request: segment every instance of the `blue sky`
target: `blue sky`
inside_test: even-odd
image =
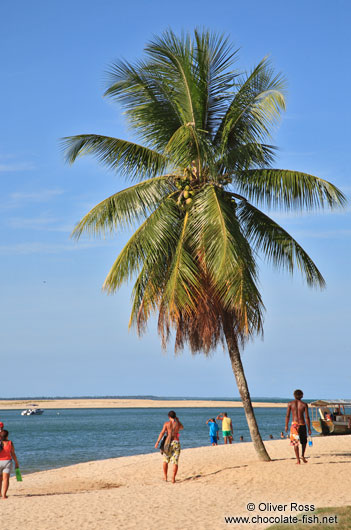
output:
[[[210,359],[185,353],[175,358],[171,348],[163,355],[153,321],[142,341],[128,327],[130,292],[128,285],[112,297],[100,292],[103,280],[127,237],[126,233],[105,241],[82,239],[78,244],[69,238],[74,225],[94,204],[124,187],[126,181],[98,166],[94,159],[84,158],[71,167],[65,164],[59,148],[60,137],[91,132],[129,138],[120,109],[103,99],[104,75],[110,63],[121,57],[132,61],[141,56],[145,42],[169,27],[176,31],[205,27],[229,34],[234,45],[240,49],[239,69],[250,69],[267,54],[278,71],[282,71],[288,79],[287,110],[274,139],[280,149],[275,166],[308,172],[332,181],[350,197],[350,111],[349,26],[351,7],[347,0],[296,2],[225,1],[216,5],[206,0],[168,3],[159,1],[121,3],[110,1],[31,1],[3,5],[1,38],[0,163],[1,194],[0,203],[0,264],[1,268],[0,339],[2,376],[0,396],[47,395],[91,395],[238,396],[227,354],[220,349]],[[297,275],[294,279],[261,264],[261,287],[266,307],[265,338],[248,344],[242,356],[252,396],[289,396],[296,387],[304,388],[306,397],[351,397],[351,352],[349,335],[351,296],[349,279],[351,230],[350,207],[344,211],[290,216],[277,212],[275,218],[304,246],[321,270],[328,284],[323,292],[307,288]]]

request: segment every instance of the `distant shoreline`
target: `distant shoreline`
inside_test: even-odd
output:
[[[95,398],[83,399],[79,398],[61,399],[37,399],[28,399],[0,400],[0,410],[20,410],[33,407],[33,405],[45,409],[66,409],[129,408],[194,408],[215,408],[221,410],[228,408],[242,408],[242,403],[239,401],[226,401],[183,399],[147,399],[109,398]],[[287,406],[287,403],[267,402],[253,402],[253,407],[259,407],[282,408]]]

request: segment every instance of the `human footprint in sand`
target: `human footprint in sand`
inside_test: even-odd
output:
[[[304,463],[307,463],[305,456],[307,441],[306,422],[308,429],[308,434],[311,435],[311,428],[308,410],[308,405],[302,401],[303,393],[301,390],[295,390],[294,393],[295,400],[288,403],[286,418],[285,429],[287,433],[290,416],[292,413],[292,420],[290,432],[290,443],[294,448],[295,453],[297,460],[296,464],[300,464],[299,445],[301,443],[302,454],[301,458]]]
[[[3,499],[7,499],[7,492],[9,487],[10,475],[12,468],[12,460],[14,460],[16,469],[19,467],[18,461],[15,452],[14,447],[12,443],[8,438],[8,431],[3,429],[0,433],[0,497],[2,496]]]
[[[168,414],[169,421],[165,422],[154,447],[157,448],[160,441],[164,435],[167,435],[163,450],[164,459],[163,466],[164,480],[167,481],[168,467],[169,462],[173,464],[173,468],[172,483],[175,483],[175,480],[178,469],[178,463],[181,449],[179,439],[179,431],[183,429],[183,426],[177,417],[175,411],[170,411]]]

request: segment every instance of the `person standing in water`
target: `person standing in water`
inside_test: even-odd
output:
[[[169,462],[173,464],[173,468],[172,483],[175,483],[175,479],[178,471],[178,464],[181,448],[179,440],[179,431],[183,429],[183,426],[177,417],[175,411],[169,411],[168,416],[169,420],[165,422],[154,447],[157,448],[159,443],[165,434],[167,434],[163,452],[164,457],[163,466],[164,480],[167,481],[168,467]]]
[[[231,444],[233,439],[233,431],[232,420],[228,417],[226,412],[223,412],[218,415],[216,419],[222,421],[222,432],[224,440],[224,443],[227,444],[227,443]]]
[[[219,429],[217,424],[214,418],[213,418],[206,421],[206,424],[209,425],[209,429],[210,441],[212,446],[217,446],[218,444],[218,433]]]
[[[308,405],[302,401],[303,393],[300,389],[294,390],[294,400],[288,403],[285,426],[285,431],[287,432],[290,418],[290,414],[292,414],[292,421],[290,431],[290,445],[294,447],[294,449],[297,461],[296,463],[300,465],[299,444],[301,444],[301,451],[302,453],[301,458],[304,463],[307,463],[305,456],[307,441],[306,423],[307,423],[308,433],[311,436],[311,428],[308,410]]]

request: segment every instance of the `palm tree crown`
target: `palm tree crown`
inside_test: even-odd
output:
[[[122,105],[129,124],[141,144],[91,133],[63,139],[67,160],[73,163],[78,156],[91,154],[108,167],[127,176],[134,184],[108,198],[96,206],[79,222],[73,233],[78,239],[83,232],[98,234],[140,225],[115,261],[104,283],[104,289],[113,293],[127,280],[135,277],[131,321],[142,332],[151,313],[158,312],[158,326],[165,346],[173,328],[175,332],[175,349],[182,348],[187,342],[192,352],[208,353],[221,341],[232,341],[231,351],[251,336],[262,331],[263,304],[258,288],[257,254],[261,254],[276,266],[292,273],[297,267],[310,285],[323,287],[324,279],[312,260],[294,238],[258,208],[309,209],[341,206],[345,200],[343,194],[329,182],[302,172],[272,168],[276,148],[270,142],[270,134],[285,107],[285,80],[280,74],[276,75],[266,57],[249,73],[240,74],[232,68],[237,55],[225,37],[205,31],[198,31],[178,37],[170,30],[146,45],[146,59],[131,63],[123,61],[113,64],[109,73],[110,83],[105,95]]]
[[[121,103],[131,126],[144,145],[114,138],[88,134],[65,138],[67,160],[72,162],[80,155],[93,154],[104,164],[141,182],[110,197],[91,210],[76,227],[74,234],[77,238],[85,231],[99,233],[143,221],[115,262],[104,284],[106,290],[113,292],[126,280],[137,274],[131,319],[141,331],[151,312],[159,310],[159,328],[166,341],[171,327],[176,328],[176,347],[181,347],[187,339],[192,351],[210,351],[222,335],[222,318],[229,318],[240,340],[262,330],[262,301],[257,288],[256,251],[260,252],[277,266],[286,268],[291,272],[298,267],[310,285],[324,286],[324,281],[316,266],[297,242],[283,228],[256,207],[309,208],[341,205],[344,200],[342,193],[330,183],[310,175],[298,172],[271,168],[275,148],[268,143],[272,127],[285,107],[284,96],[285,81],[281,75],[275,75],[267,59],[263,59],[249,74],[240,75],[231,68],[237,52],[233,51],[226,38],[205,31],[179,37],[169,31],[146,46],[147,60],[132,64],[122,61],[113,65],[110,72],[110,85],[105,94]]]

